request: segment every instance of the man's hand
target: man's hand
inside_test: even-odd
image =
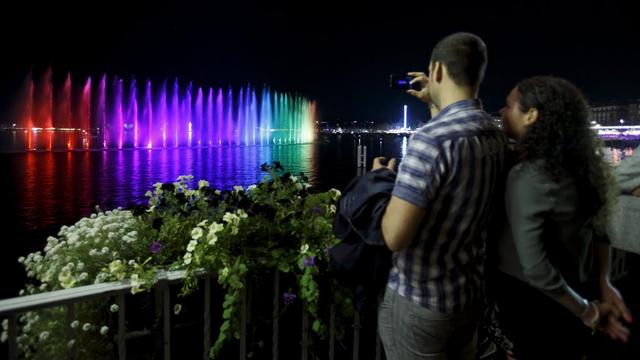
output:
[[[412,77],[411,84],[418,83],[421,85],[421,90],[419,91],[412,89],[407,90],[407,93],[411,95],[416,97],[428,105],[432,105],[432,100],[429,93],[429,86],[428,88],[429,79],[425,73],[421,72],[409,72],[408,75]]]
[[[386,161],[386,157],[377,157],[373,159],[372,171],[374,171],[383,168],[385,168],[395,173],[396,160],[395,158],[391,158],[386,165],[382,164]]]

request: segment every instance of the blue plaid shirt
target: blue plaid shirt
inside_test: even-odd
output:
[[[503,171],[507,140],[490,115],[483,111],[481,101],[468,99],[457,102],[446,107],[436,116],[411,136],[405,156],[401,163],[392,195],[425,209],[426,213],[416,235],[407,249],[393,253],[393,263],[387,286],[415,303],[432,310],[447,313],[461,312],[478,299],[482,280],[485,243],[484,227],[492,210],[495,191],[503,191],[496,186]]]

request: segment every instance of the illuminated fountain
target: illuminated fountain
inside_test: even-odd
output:
[[[19,109],[17,119],[14,123],[14,130],[25,134],[26,150],[159,148],[283,144],[313,142],[315,135],[316,103],[299,96],[273,91],[267,87],[258,90],[248,85],[237,90],[207,87],[195,87],[192,83],[182,84],[177,79],[154,85],[150,80],[142,82],[103,75],[97,82],[88,77],[80,83],[74,82],[70,73],[60,85],[54,82],[50,68],[38,80],[29,75],[17,105]]]

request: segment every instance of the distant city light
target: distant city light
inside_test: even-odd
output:
[[[403,128],[406,129],[407,127],[407,105],[404,105],[404,124]]]

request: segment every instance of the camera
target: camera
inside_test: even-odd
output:
[[[390,86],[392,89],[407,90],[412,89],[417,91],[421,91],[421,84],[418,82],[411,84],[412,77],[407,75],[393,74],[390,77]]]

